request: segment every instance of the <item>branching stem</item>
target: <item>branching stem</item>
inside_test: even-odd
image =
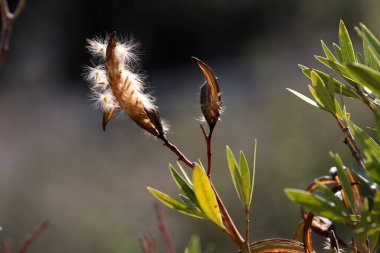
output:
[[[0,44],[0,64],[2,63],[6,52],[7,51],[9,50],[9,42],[13,27],[18,18],[24,9],[26,4],[27,0],[21,0],[19,1],[15,10],[13,14],[10,12],[7,0],[0,0],[0,6],[2,25]]]

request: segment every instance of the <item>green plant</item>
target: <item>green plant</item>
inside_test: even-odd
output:
[[[234,242],[240,252],[294,252],[314,252],[311,239],[312,232],[327,238],[327,252],[339,252],[343,250],[350,252],[373,252],[377,247],[377,241],[380,229],[380,193],[378,186],[380,179],[380,147],[375,140],[352,121],[344,103],[344,97],[359,100],[369,108],[375,119],[374,132],[380,137],[380,118],[378,112],[380,92],[380,42],[362,23],[357,30],[363,41],[364,54],[355,53],[345,25],[341,21],[339,31],[339,45],[333,44],[335,56],[322,41],[326,58],[317,56],[318,60],[336,72],[345,81],[343,82],[321,71],[301,66],[302,71],[312,81],[309,87],[313,100],[293,90],[289,90],[310,104],[332,115],[345,135],[345,142],[358,164],[347,168],[338,154],[330,153],[335,163],[329,175],[316,178],[306,190],[290,189],[284,190],[287,196],[302,207],[302,220],[296,230],[295,239],[274,238],[253,243],[250,242],[250,215],[255,172],[256,150],[257,143],[255,140],[251,166],[242,150],[237,158],[227,145],[226,150],[227,162],[233,182],[245,216],[245,228],[243,234],[237,229],[212,180],[212,134],[222,112],[220,87],[213,71],[209,66],[197,58],[192,58],[201,70],[206,80],[200,91],[200,105],[204,120],[208,126],[208,133],[201,123],[201,130],[204,137],[207,155],[207,168],[200,162],[193,162],[165,137],[168,130],[161,118],[153,98],[144,93],[144,81],[132,67],[136,57],[133,53],[134,44],[118,42],[114,32],[105,40],[88,40],[88,47],[94,56],[100,59],[100,65],[88,68],[87,79],[90,83],[96,101],[103,109],[103,127],[104,131],[115,110],[120,109],[126,112],[131,119],[143,129],[163,142],[178,158],[177,169],[171,163],[168,170],[181,192],[178,199],[151,187],[147,188],[159,201],[181,213],[197,218],[211,221]],[[334,227],[335,222],[343,224],[352,232],[353,238],[351,242],[347,242],[340,238]],[[154,253],[155,249],[149,237],[142,237],[141,243],[145,253]],[[200,253],[200,246],[195,238],[185,252],[192,253]],[[166,231],[163,236],[168,253],[173,252],[169,237]],[[185,171],[180,162],[188,167],[192,176]]]
[[[331,152],[335,165],[328,175],[315,180],[306,191],[294,189],[285,189],[287,196],[310,213],[303,212],[305,223],[309,222],[314,232],[327,236],[333,235],[336,241],[333,246],[337,249],[349,247],[349,251],[358,252],[374,252],[377,248],[380,226],[380,191],[378,186],[380,182],[380,146],[370,135],[377,135],[378,140],[380,136],[379,100],[380,92],[380,42],[365,25],[361,24],[356,29],[363,42],[363,53],[355,52],[348,32],[342,20],[339,27],[339,44],[333,44],[335,55],[322,40],[321,44],[326,57],[316,56],[316,59],[339,75],[334,79],[330,74],[300,65],[301,71],[312,81],[309,89],[314,101],[293,90],[288,89],[308,103],[328,113],[335,118],[345,137],[344,141],[358,164],[346,167],[339,155]],[[346,98],[357,100],[365,104],[373,115],[375,124],[367,132],[354,123],[347,110],[344,100]],[[351,247],[338,236],[332,225],[334,223],[343,223],[353,236]],[[321,229],[322,222],[310,217],[317,215],[329,219],[329,227]],[[308,246],[307,252],[311,252],[311,245]]]

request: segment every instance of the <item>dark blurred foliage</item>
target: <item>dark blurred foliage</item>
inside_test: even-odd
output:
[[[156,141],[147,137],[123,114],[111,121],[105,134],[101,129],[101,113],[92,109],[89,101],[87,84],[81,78],[83,66],[89,64],[89,56],[84,48],[86,39],[116,30],[121,37],[132,37],[141,44],[141,66],[149,76],[148,83],[155,91],[162,116],[170,121],[172,129],[168,137],[187,153],[191,159],[205,158],[204,143],[196,118],[201,115],[197,97],[203,76],[189,57],[197,56],[211,66],[220,79],[223,103],[227,109],[214,133],[214,177],[216,186],[242,228],[243,215],[235,194],[226,164],[225,145],[229,145],[236,152],[243,148],[248,155],[255,137],[259,140],[257,174],[253,200],[253,239],[257,240],[270,237],[291,237],[300,217],[298,207],[287,199],[283,193],[283,187],[306,187],[313,178],[326,173],[332,164],[328,154],[329,150],[340,152],[346,163],[352,163],[349,152],[342,143],[343,137],[332,119],[308,106],[286,91],[285,86],[306,93],[308,81],[297,68],[298,63],[321,67],[312,56],[321,53],[320,38],[330,45],[336,38],[340,18],[344,20],[352,35],[357,48],[360,44],[352,27],[362,21],[376,34],[380,33],[378,12],[380,5],[377,1],[334,0],[306,1],[287,0],[247,1],[154,0],[130,1],[57,1],[29,0],[26,8],[15,27],[10,49],[0,70],[0,106],[2,113],[0,124],[0,222],[0,239],[10,234],[18,244],[23,240],[23,236],[44,219],[50,219],[51,225],[44,235],[31,248],[30,252],[140,252],[137,239],[140,232],[157,232],[153,209],[154,198],[144,188],[149,185],[174,195],[178,193],[167,169],[168,162],[175,163],[175,158]],[[209,223],[189,218],[164,209],[179,253],[193,233],[199,233],[204,246],[212,241],[219,252],[234,252],[234,247],[223,234]],[[364,108],[347,100],[356,122],[372,122],[362,113],[357,113]]]

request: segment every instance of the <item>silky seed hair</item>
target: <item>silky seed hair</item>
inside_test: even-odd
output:
[[[163,136],[168,129],[161,119],[158,111],[158,107],[154,104],[155,100],[151,95],[144,93],[145,85],[144,78],[133,70],[132,66],[138,59],[135,53],[136,44],[129,42],[121,42],[117,41],[115,32],[105,39],[97,38],[87,40],[87,48],[93,57],[93,62],[99,62],[99,64],[95,64],[91,67],[86,67],[86,74],[85,79],[90,83],[90,87],[95,104],[103,110],[103,130],[114,113],[115,109],[120,108],[127,113],[130,118],[137,124],[145,130],[155,136]]]

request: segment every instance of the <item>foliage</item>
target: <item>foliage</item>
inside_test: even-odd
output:
[[[380,86],[380,42],[364,24],[360,24],[356,31],[362,40],[363,52],[356,52],[346,27],[341,20],[339,28],[339,44],[333,44],[335,55],[322,40],[322,46],[325,56],[316,56],[316,59],[335,72],[335,78],[330,74],[300,65],[301,70],[311,81],[309,88],[313,100],[293,90],[289,90],[308,103],[329,113],[335,118],[345,137],[344,143],[348,146],[357,164],[349,166],[345,165],[338,154],[330,153],[335,165],[327,176],[322,180],[316,180],[306,191],[293,189],[284,189],[289,198],[314,215],[318,215],[329,219],[333,222],[344,224],[351,233],[358,247],[349,247],[354,252],[373,252],[377,247],[380,225],[379,215],[380,209],[380,191],[378,185],[380,181],[380,147],[378,143],[380,130],[378,108],[379,110]],[[365,104],[374,118],[374,127],[376,138],[372,138],[373,132],[367,133],[352,120],[344,102],[345,97],[359,101]],[[339,242],[336,248],[347,246],[343,242]],[[339,239],[335,231],[335,237]],[[316,230],[316,223],[313,230]],[[343,82],[339,81],[339,77]]]
[[[380,118],[378,111],[380,104],[380,42],[363,23],[356,29],[363,42],[363,52],[356,52],[344,23],[341,21],[339,27],[339,44],[333,43],[333,53],[325,43],[321,42],[325,56],[316,56],[317,60],[335,72],[335,77],[327,73],[300,65],[301,70],[311,81],[309,88],[312,99],[296,91],[288,89],[309,104],[326,112],[335,118],[345,137],[344,141],[358,164],[347,167],[339,155],[330,151],[335,166],[330,169],[329,175],[319,177],[312,182],[306,190],[287,188],[285,192],[289,199],[301,206],[302,219],[297,227],[294,239],[274,238],[250,243],[250,214],[254,184],[257,141],[255,140],[251,166],[244,152],[240,151],[238,159],[230,148],[226,146],[226,158],[233,184],[245,215],[244,234],[237,229],[212,180],[212,134],[222,112],[221,91],[218,80],[213,71],[205,62],[192,57],[206,79],[200,91],[200,106],[203,117],[208,126],[208,132],[200,125],[205,140],[207,156],[207,168],[200,162],[192,162],[174,145],[166,137],[167,129],[154,103],[154,99],[144,92],[144,82],[130,69],[136,56],[132,51],[134,45],[117,41],[116,33],[112,33],[108,40],[88,40],[88,47],[94,57],[100,58],[101,65],[89,68],[87,79],[90,83],[96,99],[103,109],[103,130],[117,108],[125,111],[132,120],[143,129],[157,138],[178,158],[178,170],[170,163],[169,171],[180,192],[178,198],[172,197],[156,189],[147,187],[151,194],[168,207],[195,218],[211,221],[231,239],[242,253],[287,252],[314,252],[311,237],[313,232],[325,238],[327,252],[339,252],[343,250],[350,252],[374,252],[377,246],[380,229],[380,191],[378,185],[380,181],[380,146],[372,137],[356,124],[352,120],[344,102],[345,98],[357,100],[365,104],[373,115],[375,134],[380,138]],[[168,253],[174,253],[169,234],[160,213],[158,214],[159,225]],[[334,228],[337,223],[343,224],[352,235],[351,243],[344,241]],[[201,253],[199,238],[193,237],[184,253]],[[141,244],[145,253],[155,253],[155,248],[148,236],[141,238]],[[192,176],[187,173],[179,162],[181,162],[191,170]]]

